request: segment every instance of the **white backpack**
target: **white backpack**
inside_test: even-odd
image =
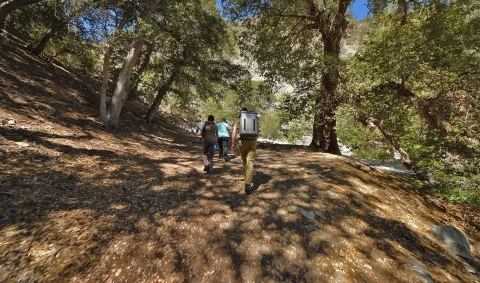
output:
[[[258,116],[257,112],[249,111],[241,111],[240,114],[239,129],[240,137],[243,138],[250,137],[255,138],[258,134]]]

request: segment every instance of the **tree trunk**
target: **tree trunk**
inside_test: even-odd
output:
[[[106,95],[108,88],[108,81],[109,71],[110,59],[113,53],[113,47],[109,46],[108,45],[104,58],[102,76],[102,85],[100,91],[100,114],[102,122],[107,126],[108,125],[108,121],[106,103]]]
[[[150,108],[146,116],[146,121],[149,125],[150,124],[154,116],[158,109],[158,108],[166,94],[171,85],[175,80],[177,77],[179,70],[180,69],[176,69],[171,75],[169,79],[163,84],[161,86],[158,91],[154,102]]]
[[[336,126],[335,112],[336,106],[326,106],[321,100],[327,97],[323,97],[316,100],[316,107],[317,109],[314,118],[313,132],[311,146],[326,152],[334,154],[341,155],[340,149],[339,148],[337,136],[335,128]]]
[[[340,43],[349,22],[345,19],[346,12],[351,2],[350,0],[338,0],[338,4],[336,11],[328,12],[324,9],[319,9],[315,3],[318,1],[306,0],[302,1],[308,6],[313,23],[318,29],[322,36],[324,61],[326,66],[322,74],[322,81],[321,92],[315,100],[314,121],[312,140],[311,146],[326,152],[334,154],[341,155],[337,140],[335,112],[339,104],[335,96],[339,80],[339,74],[338,70],[340,67],[338,64],[340,56]]]
[[[418,167],[414,166],[408,154],[401,146],[392,134],[385,129],[382,124],[379,120],[372,117],[368,117],[357,115],[355,115],[354,118],[361,123],[366,126],[372,131],[376,128],[378,128],[386,140],[399,152],[402,159],[403,165],[409,170],[413,170],[418,179],[424,181],[428,182],[431,186],[436,186],[440,183],[429,176],[429,174],[425,172]]]
[[[108,129],[118,129],[118,121],[120,114],[122,108],[125,101],[129,86],[130,77],[137,59],[143,46],[144,41],[141,35],[136,41],[126,58],[121,70],[119,77],[117,81],[116,88],[112,96],[107,115],[108,120],[108,124],[106,125]]]
[[[45,34],[39,44],[34,48],[33,53],[34,55],[39,56],[42,54],[51,38],[59,31],[64,27],[65,27],[68,22],[66,21],[62,21],[57,23],[52,24],[52,26],[50,30]]]
[[[8,0],[0,4],[0,29],[3,29],[4,27],[5,20],[9,13],[16,9],[32,4],[42,1],[43,0]]]
[[[408,170],[412,169],[412,162],[409,157],[407,153],[401,146],[392,134],[385,129],[382,124],[379,120],[372,117],[363,117],[356,114],[355,119],[364,125],[368,127],[372,132],[376,128],[378,128],[384,137],[400,154],[404,165]]]
[[[154,48],[155,45],[152,43],[153,44],[148,44],[148,48],[143,61],[141,65],[137,71],[137,75],[128,93],[127,97],[131,97],[134,95],[138,88],[138,86],[141,80],[141,77],[144,71],[148,65],[150,61]]]
[[[335,112],[338,106],[338,102],[335,98],[335,93],[338,83],[338,77],[339,79],[336,63],[339,58],[340,50],[340,46],[339,45],[340,39],[336,37],[323,36],[325,61],[331,61],[329,71],[322,74],[322,92],[315,101],[315,110],[313,130],[312,141],[311,146],[326,152],[334,154],[341,155],[336,132],[336,123]]]

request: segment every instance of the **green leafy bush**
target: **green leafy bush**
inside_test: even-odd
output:
[[[280,120],[277,115],[274,111],[270,111],[263,114],[259,117],[259,124],[261,132],[260,131],[260,136],[264,138],[270,139],[274,139],[278,140],[283,138],[283,134],[280,130]]]

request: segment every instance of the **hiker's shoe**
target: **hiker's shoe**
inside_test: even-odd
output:
[[[245,184],[244,190],[247,195],[251,194],[253,190],[252,189],[251,185],[249,184]]]
[[[204,166],[204,167],[203,171],[208,172],[209,166]]]
[[[213,171],[212,166],[205,166],[206,170],[205,171],[209,174],[213,173]]]

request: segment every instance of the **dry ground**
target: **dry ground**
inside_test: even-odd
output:
[[[106,132],[99,121],[96,82],[29,55],[14,42],[0,44],[0,282],[425,282],[410,263],[414,260],[430,273],[436,282],[480,282],[478,277],[466,271],[469,267],[458,258],[446,252],[446,248],[428,230],[434,225],[454,225],[468,234],[474,258],[478,260],[480,253],[479,215],[477,211],[454,205],[447,205],[437,197],[413,191],[408,180],[343,157],[312,151],[302,147],[260,145],[257,152],[254,182],[257,190],[249,197],[243,193],[241,162],[237,156],[229,162],[216,160],[214,175],[203,174],[199,144],[193,143],[191,134],[161,119],[147,127],[141,117],[148,110],[144,105],[128,102],[123,111],[118,132]]]

